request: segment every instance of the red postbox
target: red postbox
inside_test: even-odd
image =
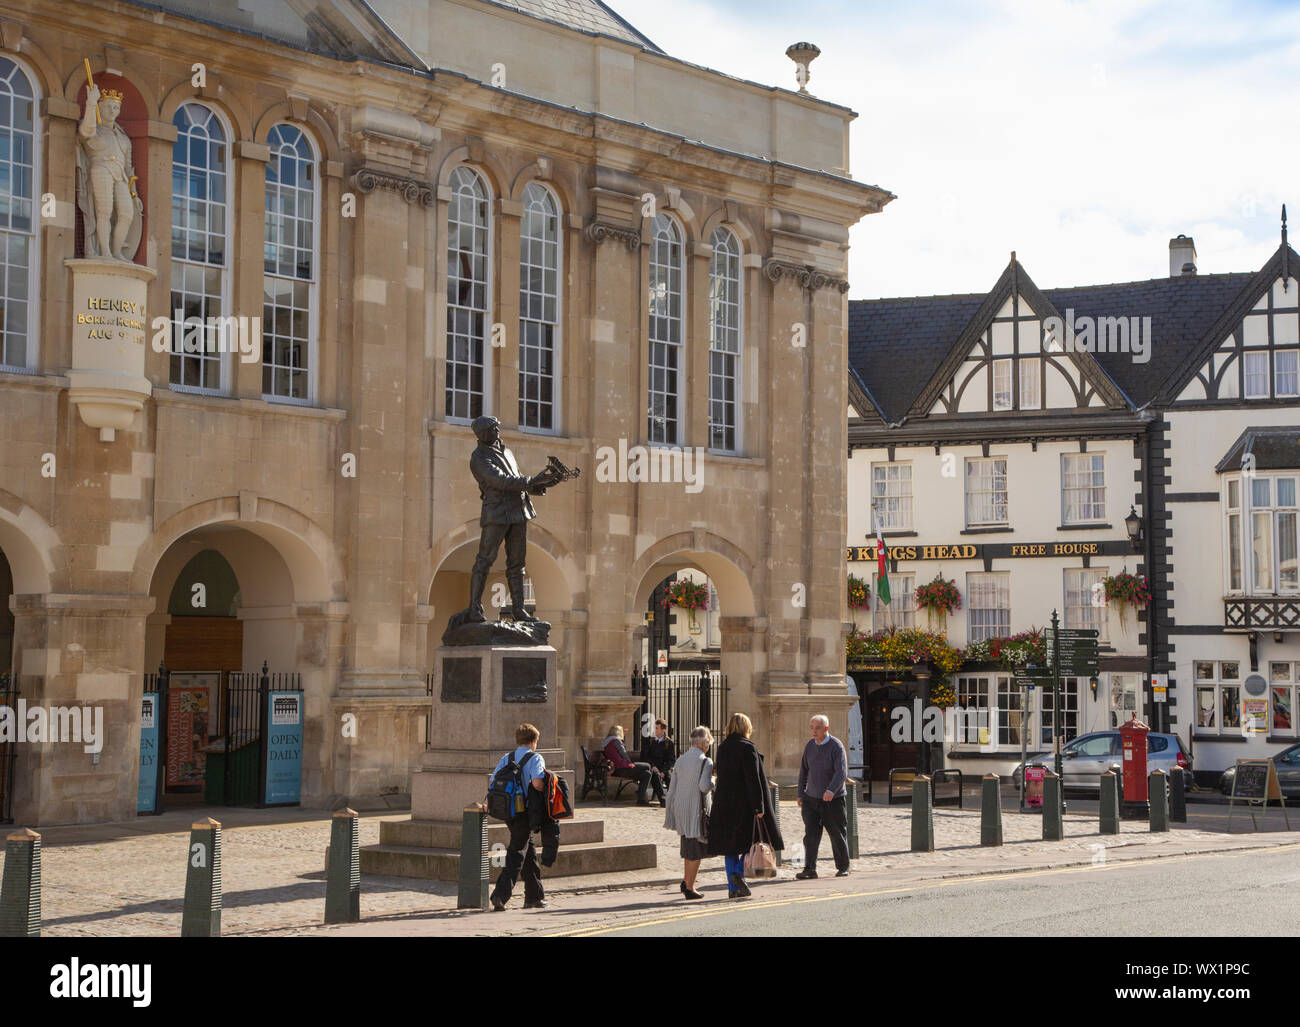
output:
[[[1144,804],[1148,802],[1147,741],[1150,726],[1138,720],[1135,712],[1129,721],[1119,727],[1122,743],[1122,764],[1123,800],[1126,804],[1131,803]]]

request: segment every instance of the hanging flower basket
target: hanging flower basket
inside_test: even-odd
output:
[[[1000,636],[971,643],[962,653],[965,663],[995,663],[1005,670],[1014,672],[1030,662],[1041,667],[1045,661],[1045,635],[1041,629],[1033,629],[1010,636]]]
[[[687,579],[680,579],[670,584],[665,593],[664,608],[674,606],[687,610],[691,627],[695,626],[695,610],[706,609],[709,604],[709,590],[707,586]]]
[[[1102,584],[1108,605],[1113,602],[1119,607],[1120,632],[1126,632],[1126,617],[1127,609],[1130,605],[1136,610],[1145,609],[1151,600],[1146,576],[1129,574],[1125,569],[1118,574],[1104,578]]]
[[[866,609],[870,606],[870,590],[865,580],[849,574],[847,588],[847,605],[852,610]]]
[[[944,580],[940,574],[929,583],[918,587],[913,593],[916,607],[926,610],[929,623],[941,630],[945,630],[947,616],[954,611],[961,609],[961,595],[954,580]]]
[[[952,687],[945,681],[940,682],[932,682],[929,695],[931,705],[943,710],[948,709],[956,703],[956,697]]]

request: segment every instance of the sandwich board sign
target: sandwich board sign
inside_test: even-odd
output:
[[[1243,759],[1236,760],[1227,829],[1231,832],[1231,821],[1234,805],[1239,799],[1245,803],[1251,816],[1254,829],[1259,830],[1255,814],[1256,809],[1266,813],[1268,800],[1275,799],[1280,803],[1286,828],[1290,829],[1285,800],[1280,788],[1273,759]]]

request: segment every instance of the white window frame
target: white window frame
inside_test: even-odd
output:
[[[1221,494],[1222,552],[1225,594],[1271,596],[1300,594],[1300,470],[1280,470],[1276,472],[1232,475],[1224,478]],[[1264,518],[1268,526],[1268,582],[1261,586],[1256,568],[1255,529],[1257,518]],[[1297,553],[1296,581],[1285,584],[1281,581],[1283,538],[1291,539],[1291,550]],[[1268,505],[1256,505],[1255,483],[1268,484]],[[1281,504],[1279,481],[1291,481],[1291,503]],[[1231,568],[1236,543],[1241,582],[1234,588]],[[1232,492],[1237,492],[1238,506],[1232,507]]]
[[[647,437],[650,445],[681,446],[685,432],[684,385],[686,354],[686,331],[687,287],[685,267],[686,233],[680,222],[671,214],[660,212],[653,218],[648,258],[647,295],[647,329],[648,351],[647,380]],[[665,295],[668,299],[669,312],[661,317],[654,314],[656,285],[660,274],[667,276]],[[674,245],[677,251],[677,260],[672,263],[662,263],[657,259],[662,233],[670,237],[665,241],[670,261]],[[665,410],[661,430],[655,430],[656,397],[663,397]],[[675,271],[679,285],[676,317],[671,314],[672,276]],[[656,370],[673,378],[672,388],[655,389]],[[656,346],[666,347],[666,354],[673,354],[673,365],[656,363]],[[676,325],[676,340],[658,337],[656,330],[657,321],[669,327],[668,335],[672,336],[671,325]],[[669,432],[666,409],[669,399],[673,400],[674,411]],[[665,231],[660,225],[669,227],[672,231]]]
[[[719,226],[711,233],[710,242],[713,252],[710,260],[709,283],[710,340],[709,347],[709,451],[736,455],[744,450],[742,429],[744,337],[744,284],[743,249],[739,237],[727,226]],[[730,381],[732,396],[730,400],[733,442],[730,446],[715,444],[714,419],[715,404],[726,407],[727,401],[714,398],[714,383]],[[714,357],[733,359],[733,369],[729,375],[714,372]],[[719,273],[720,240],[728,263],[734,260],[735,275]],[[716,291],[730,283],[735,285],[735,304],[719,299]],[[731,324],[725,314],[734,310],[735,324]]]
[[[1289,661],[1270,661],[1268,679],[1268,701],[1267,726],[1269,735],[1288,737],[1300,737],[1300,727],[1297,723],[1296,708],[1296,701],[1300,696],[1300,664],[1295,664]],[[1290,726],[1280,727],[1276,726],[1277,707],[1276,694],[1279,690],[1284,692],[1290,721]],[[1285,668],[1286,677],[1275,677],[1276,668]]]
[[[204,109],[214,118],[224,135],[225,159],[224,234],[224,262],[220,265],[212,265],[171,254],[171,286],[169,291],[172,350],[169,354],[168,380],[171,391],[204,395],[229,395],[232,388],[232,354],[218,349],[216,354],[217,382],[216,386],[193,386],[172,380],[171,363],[173,358],[180,357],[183,378],[186,358],[193,359],[195,355],[175,351],[183,342],[185,333],[184,326],[175,324],[175,303],[171,299],[177,291],[176,280],[177,266],[197,268],[201,271],[213,267],[219,267],[221,294],[218,298],[216,317],[229,317],[231,309],[233,248],[234,192],[233,130],[223,112],[211,105],[198,100],[190,100],[181,104],[173,117],[173,124],[187,106]],[[206,345],[211,337],[206,325],[202,336]],[[169,245],[174,227],[174,221],[169,227]],[[222,339],[211,339],[219,347]]]
[[[1062,524],[1100,524],[1105,522],[1107,506],[1105,452],[1061,453],[1060,467]],[[1091,484],[1079,484],[1097,473],[1098,468],[1091,466],[1081,469],[1072,465],[1085,462],[1091,465],[1099,458],[1101,462],[1101,485]],[[1073,505],[1076,510],[1093,516],[1070,515],[1071,505],[1069,498],[1073,493],[1077,498]],[[1100,490],[1100,501],[1095,497]]]
[[[4,341],[0,337],[0,372],[27,374],[36,374],[40,366],[40,335],[42,303],[41,292],[42,232],[37,230],[41,222],[40,210],[44,187],[43,170],[44,125],[40,110],[44,99],[40,86],[40,78],[30,64],[13,53],[7,52],[1,55],[13,64],[18,72],[24,76],[32,94],[31,181],[31,198],[30,231],[17,233],[28,237],[27,305],[23,364],[11,364],[7,362]],[[5,229],[0,232],[0,238],[10,230]]]
[[[1006,636],[1010,633],[1011,611],[1010,588],[1010,571],[979,572],[967,572],[966,580],[967,606],[967,637],[969,642],[981,641],[989,638]],[[976,612],[985,613],[994,612],[996,623],[980,624],[977,631]],[[976,600],[984,598],[984,593],[994,588],[993,598],[998,605],[977,607]]]
[[[313,172],[312,244],[311,248],[312,274],[307,278],[268,273],[263,265],[263,290],[268,277],[296,283],[306,283],[308,296],[307,315],[307,366],[306,371],[307,397],[291,397],[262,391],[262,399],[269,402],[306,406],[316,405],[319,373],[319,294],[322,277],[320,264],[322,251],[320,234],[322,193],[320,167],[320,150],[311,132],[303,126],[285,121],[273,124],[267,134],[282,126],[288,126],[301,134],[306,143]],[[263,312],[262,325],[263,355],[263,374],[268,334],[271,328]],[[266,309],[265,294],[261,309]],[[276,376],[272,371],[272,383]]]
[[[1061,716],[1062,728],[1062,745],[1066,744],[1080,734],[1079,725],[1082,690],[1087,679],[1075,676],[1061,678],[1061,694],[1063,699]],[[1053,691],[1051,687],[1038,687],[1031,694],[1038,699],[1030,701],[1037,711],[1037,749],[1053,748]]]
[[[1084,568],[1063,568],[1064,626],[1067,630],[1078,629],[1098,629],[1098,641],[1103,642],[1108,641],[1108,609],[1105,604],[1095,605],[1092,597],[1097,594],[1093,587],[1107,576],[1108,570],[1105,566]]]
[[[1300,396],[1300,349],[1292,348],[1282,348],[1273,350],[1273,379],[1274,397],[1279,398],[1292,398]],[[1281,382],[1284,373],[1291,377],[1294,382],[1288,390],[1284,392]],[[1290,358],[1291,368],[1284,372],[1281,366],[1283,356]]]
[[[1020,378],[1019,385],[1019,402],[1021,410],[1037,410],[1042,408],[1041,387],[1041,358],[1037,356],[1026,356],[1019,359],[1018,368]],[[1025,389],[1027,384],[1033,387],[1029,390]]]
[[[991,377],[992,391],[992,411],[1008,411],[1014,409],[1015,403],[1015,395],[1013,385],[1014,373],[1013,366],[1015,362],[1013,357],[1000,357],[993,360]],[[999,382],[1000,377],[1005,379],[1005,388],[1000,389]]]
[[[891,575],[889,579],[891,594],[891,602],[887,605],[881,603],[878,591],[879,574],[874,572],[871,576],[871,604],[873,631],[883,631],[892,628],[901,629],[915,627],[915,573]]]
[[[987,724],[993,675],[987,672],[980,673],[958,674],[954,683],[955,710],[962,711],[957,719],[956,736],[953,741],[958,750],[969,750],[980,746],[979,730],[981,721]],[[973,718],[967,711],[972,709],[978,711]]]
[[[1009,526],[1009,476],[1008,461],[1006,457],[966,457],[963,481],[966,528]],[[999,463],[1004,486],[1001,491],[1004,516],[999,520],[972,520],[972,496],[977,495],[985,495],[993,497],[987,502],[991,509],[996,512],[999,491],[996,487]],[[972,481],[971,470],[972,466],[988,465],[986,474],[981,472],[976,480],[982,486],[973,492],[971,486]],[[987,479],[988,487],[982,487]]]
[[[1211,736],[1242,736],[1241,723],[1244,717],[1243,679],[1241,672],[1241,660],[1193,660],[1193,723],[1192,730],[1194,737]],[[1225,726],[1225,695],[1228,691],[1235,693],[1236,725]],[[1202,725],[1202,695],[1207,693],[1213,697],[1213,725]],[[1202,669],[1208,666],[1209,674],[1203,674]],[[1268,696],[1271,702],[1271,685]]]
[[[1270,398],[1270,368],[1269,351],[1265,349],[1247,349],[1243,351],[1242,384],[1242,393],[1244,399],[1265,399]],[[1251,376],[1263,380],[1263,391],[1251,391]],[[1260,359],[1263,363],[1263,369],[1252,370],[1250,365]]]
[[[558,434],[561,430],[561,392],[563,360],[562,340],[564,281],[564,209],[556,192],[543,182],[531,181],[524,189],[522,198],[525,214],[521,219],[520,260],[519,408],[519,426],[521,431],[539,434]],[[535,188],[542,191],[549,199],[554,213],[556,229],[555,250],[555,291],[552,299],[554,303],[554,319],[550,321],[525,318],[526,269],[534,266],[527,262],[527,243],[536,237],[523,235],[523,228],[529,205],[529,191]],[[525,321],[533,323],[546,324],[551,327],[551,423],[549,427],[526,425],[524,415],[524,376],[532,373],[524,371]],[[543,292],[538,294],[546,301],[545,283],[546,265],[542,263]],[[542,244],[545,250],[546,242],[543,237]]]
[[[893,462],[889,463],[872,463],[871,468],[870,502],[875,524],[879,531],[913,531],[915,499],[912,486],[914,481],[913,466],[911,462]],[[891,512],[886,501],[891,499],[898,500],[898,509]],[[892,481],[901,486],[891,496],[889,488]],[[884,492],[877,492],[878,481],[884,485]],[[897,474],[891,478],[889,473],[891,469],[897,470]],[[901,487],[905,479],[907,487],[905,493]],[[877,471],[884,472],[878,479]]]
[[[474,176],[485,202],[485,216],[482,228],[485,244],[482,254],[484,271],[482,308],[453,304],[445,294],[446,315],[443,326],[444,391],[442,409],[445,419],[450,423],[468,424],[478,416],[493,414],[493,393],[491,339],[495,296],[493,290],[495,249],[494,214],[494,194],[487,176],[471,164],[462,164],[452,170],[448,182],[454,196],[458,187],[454,181],[462,171]],[[453,385],[453,367],[462,363],[452,359],[453,346],[452,319],[458,309],[482,315],[482,334],[479,343],[482,355],[481,394],[479,398],[479,415],[472,410],[475,392],[471,387],[461,391]],[[445,242],[441,248],[448,290],[451,282],[453,226],[463,224],[452,219],[454,199],[447,205]],[[461,393],[468,397],[466,414],[449,412],[448,403]],[[472,358],[463,363],[471,368],[475,367]],[[471,255],[477,256],[478,250],[470,250]]]

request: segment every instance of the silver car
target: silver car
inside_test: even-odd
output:
[[[1066,789],[1100,793],[1100,775],[1123,761],[1121,734],[1117,731],[1102,731],[1081,735],[1062,746],[1062,772]],[[1184,768],[1186,786],[1192,786],[1192,762],[1177,734],[1149,733],[1147,737],[1147,771],[1162,770],[1168,775],[1176,765]],[[1041,763],[1050,770],[1054,768],[1054,754],[1050,751],[1028,755],[1026,763]],[[1025,763],[1020,763],[1011,774],[1017,791],[1022,787]]]

